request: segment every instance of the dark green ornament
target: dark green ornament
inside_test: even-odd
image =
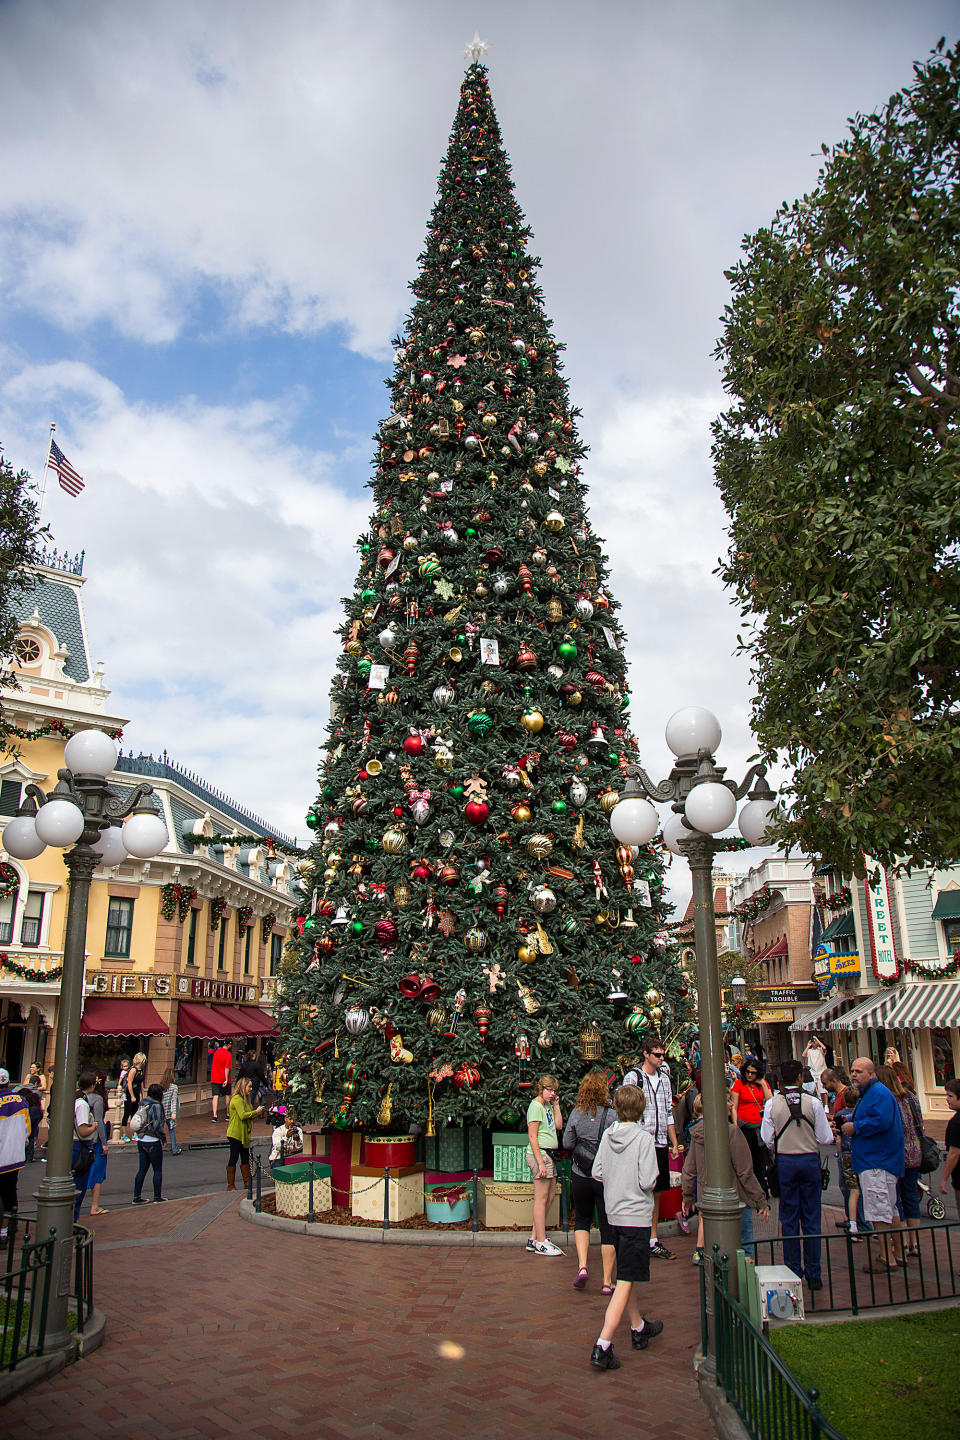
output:
[[[306,814],[306,824],[309,829],[314,830],[319,827],[321,817],[313,808]]]
[[[554,814],[563,814],[568,810],[567,802],[557,797],[552,803],[551,808]]]
[[[572,641],[568,639],[564,639],[560,643],[557,648],[559,655],[564,659],[573,659],[578,653],[576,644]]]
[[[369,658],[363,657],[357,661],[357,674],[362,678],[367,678],[370,673],[372,663]]]
[[[358,936],[364,932],[364,925],[362,921],[358,919],[351,922],[350,927],[351,933]]]

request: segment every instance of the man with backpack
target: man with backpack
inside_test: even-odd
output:
[[[139,1152],[139,1168],[134,1184],[133,1204],[147,1203],[142,1199],[142,1189],[149,1167],[153,1167],[154,1202],[162,1202],[162,1162],[163,1148],[166,1138],[164,1126],[163,1089],[158,1083],[148,1086],[146,1098],[131,1121],[131,1128],[135,1131]]]
[[[784,1060],[781,1069],[781,1090],[765,1103],[761,1125],[761,1139],[772,1151],[779,1192],[779,1217],[785,1263],[796,1273],[805,1277],[811,1290],[821,1290],[821,1244],[820,1237],[822,1182],[819,1146],[833,1143],[833,1135],[820,1100],[802,1090],[803,1066],[799,1060]],[[804,1237],[802,1268],[799,1239],[801,1229]]]
[[[673,1109],[673,1098],[669,1068],[666,1062],[664,1044],[657,1035],[650,1033],[643,1038],[643,1062],[639,1068],[628,1071],[623,1080],[623,1086],[636,1086],[642,1090],[645,1102],[641,1126],[653,1137],[658,1168],[658,1177],[655,1185],[649,1244],[651,1256],[672,1261],[676,1256],[658,1239],[659,1201],[660,1194],[670,1189],[669,1158],[678,1159],[679,1153]]]

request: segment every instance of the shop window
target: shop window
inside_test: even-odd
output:
[[[939,1028],[931,1030],[935,1083],[938,1087],[942,1087],[949,1080],[953,1080],[957,1078],[951,1033],[948,1029]]]
[[[0,899],[0,945],[9,944],[12,940],[15,896],[8,896]]]
[[[224,969],[225,965],[226,930],[227,928],[226,915],[221,918],[221,923],[219,929],[218,953],[217,968],[220,970]]]
[[[4,779],[0,784],[0,815],[7,816],[16,816],[20,805],[22,785],[19,780]]]
[[[252,926],[248,926],[245,933],[244,948],[243,972],[246,976],[250,974],[251,949]]]
[[[109,903],[104,953],[105,957],[129,958],[131,946],[132,922],[134,900],[125,898],[111,897]]]
[[[174,1065],[175,1077],[178,1084],[191,1084],[197,1082],[202,1042],[196,1039],[182,1037],[177,1039],[174,1058]]]
[[[44,892],[29,890],[21,923],[20,942],[24,947],[39,947],[42,929],[44,900]]]
[[[949,952],[955,952],[960,951],[960,920],[943,921],[946,938],[947,948]]]
[[[272,934],[271,939],[270,962],[270,975],[275,977],[278,973],[282,951],[283,940],[283,936],[279,934]]]
[[[196,948],[198,921],[199,912],[197,908],[191,908],[188,933],[186,964],[192,966],[196,966]]]

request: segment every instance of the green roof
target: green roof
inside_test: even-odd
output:
[[[934,920],[960,919],[960,889],[938,891],[936,902],[932,914]]]
[[[849,911],[837,916],[827,927],[821,937],[821,941],[826,943],[838,938],[855,935],[855,926],[853,914]]]

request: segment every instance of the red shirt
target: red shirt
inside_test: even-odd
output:
[[[215,1051],[212,1058],[211,1071],[211,1083],[221,1085],[226,1084],[232,1067],[232,1056],[230,1050],[223,1045]]]
[[[737,1115],[738,1122],[759,1125],[762,1120],[764,1101],[764,1095],[762,1087],[759,1083],[755,1084],[746,1083],[738,1078],[733,1087],[733,1091],[739,1096]]]

